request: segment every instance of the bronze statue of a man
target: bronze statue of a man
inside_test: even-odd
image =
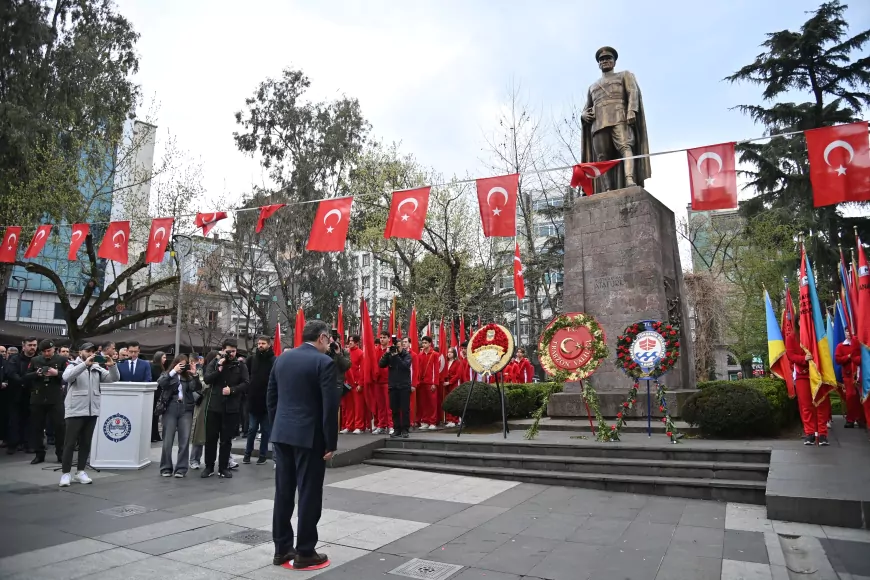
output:
[[[587,99],[582,115],[582,136],[581,161],[585,163],[611,160],[649,154],[649,145],[641,93],[634,75],[628,71],[614,72],[615,63],[618,57],[617,51],[611,47],[601,47],[595,55],[603,76],[589,87]],[[635,159],[626,159],[619,165],[595,180],[595,193],[637,185],[643,186],[644,180],[652,175],[649,156]]]

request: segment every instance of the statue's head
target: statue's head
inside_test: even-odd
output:
[[[605,46],[596,51],[595,56],[600,68],[603,72],[607,72],[612,71],[618,58],[618,53],[613,47]]]

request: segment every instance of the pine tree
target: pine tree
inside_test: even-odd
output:
[[[772,212],[784,223],[794,223],[812,235],[808,246],[821,282],[836,279],[837,244],[841,242],[845,246],[854,244],[853,226],[857,226],[863,238],[870,239],[870,219],[844,216],[842,205],[814,208],[805,140],[802,134],[786,137],[777,135],[861,120],[861,111],[870,105],[870,57],[853,58],[870,40],[870,28],[847,38],[848,27],[844,14],[848,6],[836,0],[821,5],[798,31],[785,30],[768,34],[762,46],[765,50],[752,62],[725,79],[731,82],[749,82],[763,87],[762,95],[766,105],[741,105],[737,108],[765,127],[765,134],[773,137],[767,143],[744,143],[738,147],[741,162],[753,165],[754,169],[746,172],[758,196],[741,203],[741,211],[748,219],[763,212]],[[778,99],[795,94],[807,94],[811,99],[804,102],[785,102]]]

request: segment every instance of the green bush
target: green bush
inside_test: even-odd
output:
[[[774,421],[773,409],[765,394],[758,388],[731,381],[723,381],[718,384],[708,385],[687,399],[682,409],[682,416],[685,421],[700,428],[703,435],[714,437],[741,437],[762,436],[774,434],[778,428]]]
[[[529,418],[541,405],[547,392],[560,392],[563,385],[554,383],[531,383],[527,384],[505,384],[506,394],[506,411],[508,418]],[[490,423],[501,419],[501,405],[496,388],[492,385],[476,383],[466,413],[466,423],[470,425],[477,425]],[[443,410],[452,415],[461,416],[471,383],[464,383],[452,391],[446,398],[443,404]]]
[[[773,416],[773,422],[777,430],[793,424],[799,420],[797,398],[789,398],[787,388],[783,380],[774,378],[753,378],[736,381],[729,381],[719,380],[699,383],[698,388],[702,390],[717,386],[727,386],[740,385],[756,389],[766,397],[771,407]]]
[[[831,408],[832,416],[842,416],[845,412],[845,405],[838,391],[832,390],[829,395],[830,400],[831,404]]]

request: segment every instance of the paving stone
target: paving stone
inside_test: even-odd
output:
[[[533,537],[563,541],[574,536],[574,535],[580,527],[590,516],[582,516],[570,514],[551,514],[537,520],[534,524],[522,531],[523,535]]]
[[[589,580],[623,580],[627,578],[634,580],[654,580],[664,555],[660,550],[647,550],[640,548],[628,551],[618,546],[608,546],[601,549],[600,555],[589,572]]]
[[[259,512],[272,512],[274,505],[274,500],[260,500],[250,503],[237,505],[196,514],[191,514],[195,517],[219,522],[223,522]]]
[[[111,569],[98,575],[100,580],[152,580],[156,578],[163,580],[230,580],[232,575],[188,564],[159,557],[149,557],[149,558]]]
[[[635,547],[642,547],[650,549],[656,548],[664,551],[670,543],[675,531],[675,525],[659,523],[652,523],[645,521],[639,521],[635,520],[630,525],[619,539],[620,544]]]
[[[757,563],[737,561],[725,559],[722,562],[721,580],[772,580],[772,576],[770,566]]]
[[[399,578],[387,575],[392,570],[408,562],[408,558],[387,554],[379,551],[370,553],[358,558],[342,564],[338,566],[332,565],[318,577],[324,580],[358,580],[372,578]]]
[[[42,567],[21,572],[8,577],[4,576],[4,580],[72,580],[98,574],[100,578],[104,572],[113,568],[148,558],[147,554],[123,548],[114,548],[107,550],[62,561]]]
[[[613,545],[619,542],[619,539],[631,523],[630,521],[617,519],[608,519],[597,517],[589,517],[568,540],[574,542],[590,545],[605,546]]]
[[[870,543],[870,530],[856,529],[827,526],[822,526],[822,529],[828,539],[833,539],[846,540],[859,542]]]
[[[234,542],[230,542],[222,539],[218,539],[191,546],[187,548],[163,554],[162,557],[195,565],[209,560],[220,558],[249,549],[247,545]]]
[[[115,547],[111,544],[91,539],[82,539],[75,541],[11,556],[0,559],[0,571],[5,574],[11,574],[73,559],[78,557],[111,549]]]
[[[160,537],[143,542],[129,545],[129,548],[155,555],[160,555],[223,537],[236,532],[247,529],[223,523],[214,523],[214,524]]]
[[[724,529],[687,526],[677,526],[677,527],[667,552],[676,556],[694,556],[716,558],[722,558],[724,539]]]
[[[438,522],[443,525],[470,528],[476,527],[508,511],[508,508],[494,506],[478,505],[474,505],[458,513],[452,515]]]
[[[153,510],[142,514],[122,518],[108,517],[104,514],[96,512],[80,515],[73,518],[58,520],[54,525],[58,530],[75,534],[81,536],[95,538],[124,530],[141,527],[147,525],[177,519],[182,516],[176,513],[160,510]]]
[[[275,552],[274,546],[271,542],[218,558],[199,562],[199,565],[210,569],[228,573],[236,576],[259,569],[270,564]]]
[[[518,510],[511,510],[484,523],[480,528],[495,532],[511,534],[519,534],[536,523],[540,519],[544,518],[546,514],[540,511],[534,512],[526,512]]]
[[[724,539],[723,558],[732,560],[765,564],[769,564],[768,550],[765,541],[765,534],[761,532],[755,532],[726,529]]]
[[[826,554],[830,555],[834,554],[840,566],[834,566],[838,572],[846,572],[853,575],[870,576],[870,552],[867,543],[833,539],[828,539],[823,544]],[[834,563],[832,558],[830,563]]]
[[[425,558],[467,566],[472,566],[512,538],[513,534],[494,532],[481,527],[473,530],[429,553]]]
[[[726,525],[726,508],[725,504],[715,502],[701,501],[689,501],[686,505],[679,521],[679,525],[686,526],[717,528],[724,528]]]
[[[764,532],[764,538],[768,559],[771,566],[784,566],[786,565],[782,546],[778,535],[771,532]]]
[[[260,528],[266,526],[271,526],[273,519],[273,511],[269,510],[251,514],[229,520],[226,523],[243,527],[254,528]]]
[[[688,500],[665,498],[651,498],[638,514],[636,521],[646,521],[652,523],[672,524],[674,525],[679,524],[683,513],[688,503]]]
[[[564,543],[559,541],[521,535],[517,535],[497,548],[478,562],[476,567],[510,573],[526,574],[546,557],[555,547]]]
[[[548,488],[548,486],[533,484],[523,483],[484,501],[479,505],[486,505],[500,507],[512,508],[536,496]]]
[[[175,519],[159,522],[98,536],[97,540],[121,546],[127,546],[193,529],[204,527],[214,524],[209,520],[190,517],[183,517]]]
[[[0,559],[29,551],[37,550],[57,545],[74,542],[80,540],[81,536],[59,531],[55,525],[47,524],[24,524],[12,520],[4,519],[0,529]]]
[[[772,523],[769,519],[768,521],[765,507],[747,504],[728,503],[725,528],[739,530],[761,532],[775,532]]]
[[[414,532],[380,548],[378,552],[407,557],[422,557],[446,544],[469,531],[469,529],[442,525],[443,524],[432,524],[420,530]]]
[[[538,563],[528,572],[528,576],[536,578],[543,578],[549,580],[583,580],[588,578],[588,574],[599,557],[603,548],[598,546],[565,542],[556,546]]]
[[[666,555],[655,578],[659,580],[720,580],[721,574],[721,560],[717,558],[708,558],[682,555],[678,556],[672,555]]]
[[[450,577],[450,580],[523,580],[520,576],[513,574],[475,568],[468,568],[466,567],[456,575]],[[523,578],[530,580],[534,580],[529,575]],[[582,578],[575,576],[576,580],[582,580]]]

